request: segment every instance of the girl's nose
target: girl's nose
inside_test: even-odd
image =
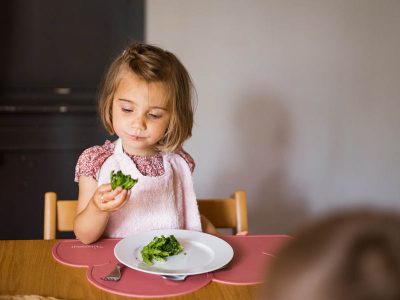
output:
[[[138,115],[132,120],[131,126],[136,129],[145,130],[146,128],[146,120],[144,116]]]

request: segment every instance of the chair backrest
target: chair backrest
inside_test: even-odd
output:
[[[44,199],[44,234],[43,238],[46,240],[55,239],[57,232],[68,232],[73,231],[73,224],[77,206],[78,200],[58,200],[56,192],[46,192]]]
[[[241,190],[234,192],[230,198],[198,199],[198,205],[200,213],[210,220],[216,228],[227,228],[231,229],[234,234],[239,232],[248,231],[248,219],[246,193]]]
[[[203,215],[213,223],[216,228],[231,228],[233,233],[244,231],[248,231],[247,205],[246,198],[246,194],[244,191],[240,190],[234,193],[230,198],[198,199],[199,211]],[[47,240],[56,238],[57,232],[68,232],[73,231],[73,223],[78,201],[76,200],[58,200],[56,192],[46,192],[44,198],[44,234],[43,238]]]

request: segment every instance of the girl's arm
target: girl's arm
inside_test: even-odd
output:
[[[95,179],[85,176],[79,176],[79,191],[77,213],[74,222],[74,233],[79,240],[86,244],[92,243],[98,240],[104,232],[109,219],[110,214],[124,205],[127,199],[127,191],[119,187],[112,191],[110,184],[105,184],[98,187]]]
[[[201,215],[200,214],[201,220],[201,224],[203,232],[218,236],[222,235],[217,231],[217,230],[213,224],[212,224],[210,220],[208,220],[205,216]]]
[[[201,223],[203,232],[211,234],[217,236],[222,236],[222,235],[215,227],[211,222],[211,221],[206,218],[205,216],[201,215],[200,214],[201,219]],[[236,235],[248,235],[248,231],[239,231],[241,232],[237,232]]]

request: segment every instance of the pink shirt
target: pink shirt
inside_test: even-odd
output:
[[[98,172],[103,164],[114,152],[115,144],[108,140],[106,140],[104,144],[91,147],[85,150],[80,156],[77,163],[75,171],[75,182],[78,182],[79,176],[87,176],[95,179]],[[145,176],[155,177],[163,175],[165,171],[164,168],[162,154],[158,153],[152,156],[138,156],[134,155],[130,157],[135,164],[140,173]],[[188,164],[192,173],[195,167],[195,162],[191,156],[181,148],[176,153],[180,155]]]

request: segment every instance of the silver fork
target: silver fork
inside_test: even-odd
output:
[[[123,264],[117,263],[113,270],[108,274],[104,277],[100,278],[103,280],[108,281],[119,281],[121,277],[121,270],[124,266]]]

